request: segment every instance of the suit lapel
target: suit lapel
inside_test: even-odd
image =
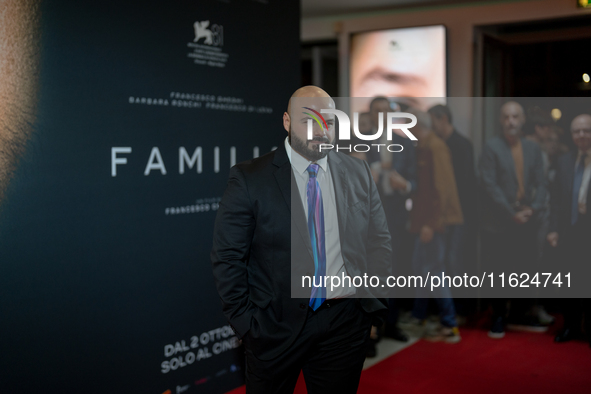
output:
[[[518,182],[515,163],[511,150],[511,149],[506,141],[503,137],[498,137],[501,138],[502,143],[501,145],[506,157],[507,162],[511,170],[511,173],[515,183],[516,187],[517,188],[518,188]],[[516,191],[515,195],[516,193],[517,195],[517,190]]]
[[[575,164],[576,164],[577,152],[570,152],[568,156],[567,169],[565,176],[565,185],[567,186],[568,194],[571,197],[568,201],[569,208],[572,204],[572,198],[574,182]]]
[[[302,204],[294,174],[284,145],[282,145],[277,149],[273,164],[277,167],[274,172],[275,179],[286,203],[289,210],[292,223],[296,228],[308,250],[311,258],[313,259],[313,255],[310,238],[308,231],[304,209]]]
[[[522,139],[521,142],[522,146],[523,158],[523,176],[524,190],[527,194],[528,177],[529,173],[528,169],[530,168],[530,163],[532,163],[534,159],[533,156],[533,150],[528,149],[529,144],[526,144],[524,139]]]
[[[290,163],[288,161],[274,171],[274,175],[280,190],[286,203],[289,210],[291,211],[292,207],[291,200],[292,202],[292,188],[291,181],[293,176]]]
[[[337,211],[337,215],[339,226],[339,233],[341,238],[345,233],[347,221],[348,192],[348,182],[344,168],[340,165],[341,161],[336,152],[330,151],[328,157],[328,162],[334,187],[335,200]],[[341,239],[341,244],[343,244]]]

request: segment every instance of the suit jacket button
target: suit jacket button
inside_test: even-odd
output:
[[[300,306],[301,309],[305,309],[306,307],[307,306],[303,303],[301,303]]]

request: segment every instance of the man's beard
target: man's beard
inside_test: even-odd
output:
[[[328,152],[328,148],[321,152],[320,145],[313,144],[317,148],[312,148],[307,145],[312,141],[316,141],[320,142],[324,144],[333,144],[325,137],[316,137],[309,141],[307,140],[305,141],[297,137],[296,134],[291,131],[289,135],[289,140],[291,148],[308,160],[315,162],[327,156]]]

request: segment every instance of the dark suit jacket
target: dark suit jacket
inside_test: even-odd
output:
[[[555,179],[551,186],[550,213],[550,223],[549,232],[557,232],[564,237],[571,227],[572,204],[573,186],[576,160],[577,158],[577,151],[566,153],[558,158],[556,166],[556,174]],[[581,228],[591,229],[591,216],[588,212],[587,214],[579,217]],[[591,182],[587,195],[587,210],[591,209]]]
[[[259,158],[236,165],[231,170],[227,188],[221,202],[215,223],[213,249],[211,255],[215,280],[225,315],[239,337],[243,337],[246,345],[260,359],[272,359],[285,350],[295,339],[305,323],[311,289],[301,289],[301,275],[314,275],[314,264],[305,215],[289,160],[283,142],[278,149]],[[391,271],[391,241],[379,196],[368,166],[365,162],[332,151],[327,155],[335,190],[342,256],[349,276],[378,273],[384,281]],[[385,303],[367,294],[363,288],[358,288],[358,295],[370,297],[361,299],[361,305],[367,313],[382,313],[386,310]],[[292,295],[301,296],[306,298],[292,298]]]
[[[394,227],[405,228],[408,215],[405,205],[406,201],[417,188],[417,175],[416,150],[413,141],[393,133],[391,144],[400,144],[404,148],[402,152],[392,154],[392,163],[391,168],[395,170],[411,184],[411,189],[409,193],[404,195],[397,192],[390,195],[385,195],[381,189],[381,179],[378,183],[378,187],[386,212],[389,217],[389,224]],[[369,164],[380,161],[380,154],[375,147],[373,147],[367,154],[367,159]],[[398,229],[391,228],[392,233],[399,233]]]
[[[490,230],[500,231],[512,224],[512,218],[517,212],[516,200],[518,185],[514,162],[510,148],[503,137],[497,136],[488,141],[483,150],[480,162],[481,179],[484,191],[483,206],[484,225]],[[544,166],[541,151],[537,144],[529,140],[521,139],[524,165],[524,185],[525,195],[520,204],[530,206],[535,212],[544,209],[547,193],[546,180],[544,174]]]
[[[472,144],[469,140],[454,129],[450,137],[445,141],[450,150],[456,183],[465,224],[473,224],[477,218],[477,197],[478,183],[475,170],[474,154]]]

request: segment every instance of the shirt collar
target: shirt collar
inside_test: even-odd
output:
[[[577,161],[578,161],[581,157],[584,152],[587,156],[586,157],[586,161],[587,159],[588,161],[591,156],[591,149],[586,150],[588,151],[582,151],[578,150]]]
[[[293,153],[287,137],[284,142],[286,151],[291,164],[297,173],[304,174],[306,173],[308,166],[313,162],[308,160],[302,156],[297,152],[293,151]],[[316,162],[322,169],[325,173],[328,171],[327,158],[326,156]]]

